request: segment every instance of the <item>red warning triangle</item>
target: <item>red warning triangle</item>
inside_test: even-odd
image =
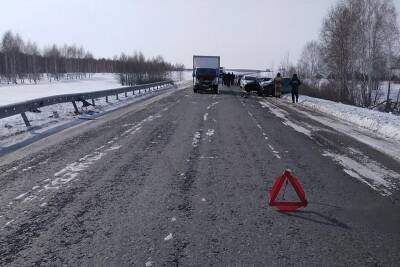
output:
[[[308,203],[306,199],[305,193],[297,178],[293,175],[287,170],[285,170],[282,175],[278,176],[275,181],[269,193],[269,206],[274,206],[283,211],[293,211],[299,209],[297,208],[306,207]],[[300,200],[300,201],[296,202],[290,201],[275,201],[283,185],[286,180],[290,182],[294,188]]]

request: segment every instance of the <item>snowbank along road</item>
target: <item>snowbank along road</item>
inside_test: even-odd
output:
[[[107,114],[94,121],[89,121],[46,138],[1,158],[0,177],[0,266],[60,265],[77,266],[178,265],[305,265],[309,266],[350,265],[397,265],[400,261],[400,165],[398,160],[382,148],[388,142],[350,125],[277,99],[265,99],[254,96],[243,98],[238,88],[222,88],[219,95],[193,94],[192,88],[166,92]],[[309,204],[304,210],[291,213],[278,212],[267,205],[267,192],[276,177],[288,168],[297,176],[305,189]],[[397,142],[389,145],[391,151],[400,151]],[[293,198],[293,193],[288,186],[285,198]]]

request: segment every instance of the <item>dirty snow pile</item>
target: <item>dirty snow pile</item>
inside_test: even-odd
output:
[[[348,122],[360,127],[362,127],[371,130],[384,137],[394,139],[400,142],[400,117],[389,113],[385,113],[368,109],[344,104],[322,99],[301,95],[299,98],[299,104],[312,109],[332,116]],[[291,101],[291,96],[287,94],[284,98],[289,101]]]

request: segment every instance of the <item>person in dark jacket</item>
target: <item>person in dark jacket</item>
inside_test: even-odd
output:
[[[230,78],[230,83],[233,87],[234,85],[235,76],[233,72],[231,72],[231,78],[230,76],[231,80]]]
[[[227,86],[227,73],[223,73],[223,85]]]
[[[293,76],[290,82],[291,88],[292,98],[292,102],[295,103],[295,101],[298,102],[298,91],[299,87],[301,84],[301,82],[298,77],[297,74],[293,74]]]

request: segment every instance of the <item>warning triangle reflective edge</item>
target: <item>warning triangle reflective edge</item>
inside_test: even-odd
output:
[[[288,170],[285,170],[283,174],[277,177],[270,192],[269,206],[274,206],[281,210],[288,211],[292,211],[297,209],[301,207],[306,207],[308,203],[306,199],[305,193],[300,183],[296,177],[291,174]],[[290,201],[276,201],[276,199],[282,187],[282,186],[286,179],[291,183],[294,189],[300,200],[300,201],[296,202]]]

